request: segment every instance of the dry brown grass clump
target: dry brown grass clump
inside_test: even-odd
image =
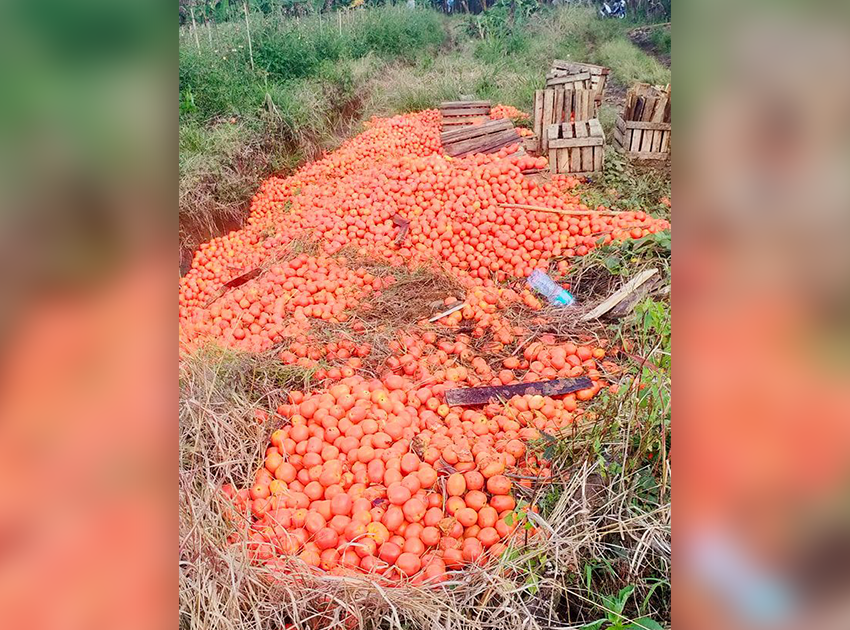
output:
[[[647,576],[670,575],[669,499],[656,505],[635,499],[640,471],[625,467],[626,473],[612,474],[601,461],[583,456],[575,448],[592,444],[594,439],[573,439],[559,457],[555,480],[534,486],[532,498],[541,506],[541,515],[528,515],[537,532],[490,567],[472,567],[450,574],[450,581],[438,587],[390,587],[363,577],[330,576],[311,572],[297,560],[291,560],[288,574],[272,577],[266,569],[253,563],[244,540],[230,545],[227,538],[236,528],[225,516],[226,505],[218,489],[225,483],[246,488],[260,463],[271,433],[283,420],[271,414],[268,423],[257,423],[254,409],[274,410],[290,388],[310,389],[310,371],[281,365],[273,352],[257,355],[207,348],[186,359],[181,366],[180,441],[180,627],[202,630],[231,630],[249,628],[276,630],[291,622],[298,628],[359,628],[473,630],[508,630],[575,627],[603,616],[595,590],[635,583],[640,599],[651,593]],[[602,445],[613,459],[629,457],[629,441],[604,437]],[[588,563],[607,563],[611,570],[595,579],[590,591],[584,581]],[[630,416],[623,409],[612,414]]]

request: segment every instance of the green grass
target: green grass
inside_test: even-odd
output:
[[[671,71],[654,58],[649,56],[631,42],[625,39],[618,38],[606,41],[600,45],[594,56],[599,63],[610,68],[612,77],[621,84],[628,86],[637,81],[653,84],[665,84],[671,81]]]
[[[656,51],[661,54],[671,55],[671,32],[669,28],[664,27],[660,27],[652,30],[651,41]]]

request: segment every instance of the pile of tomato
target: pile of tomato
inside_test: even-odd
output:
[[[600,243],[642,237],[670,226],[639,211],[609,216],[589,213],[572,192],[577,180],[560,175],[541,185],[523,173],[546,167],[546,159],[518,154],[516,145],[494,154],[453,159],[441,153],[439,112],[424,112],[370,121],[365,132],[349,140],[336,151],[286,177],[267,179],[253,199],[246,226],[201,246],[179,288],[180,342],[185,352],[207,341],[256,352],[276,347],[281,364],[313,369],[313,392],[291,391],[288,402],[259,415],[279,423],[251,488],[225,487],[234,532],[230,542],[247,541],[258,562],[285,573],[296,562],[333,573],[365,573],[383,581],[442,582],[449,572],[470,563],[483,563],[503,552],[521,523],[524,536],[534,529],[527,516],[537,508],[521,501],[523,489],[551,475],[550,464],[537,447],[542,433],[557,433],[584,413],[581,405],[605,386],[604,375],[617,369],[606,357],[605,343],[578,345],[547,335],[530,344],[529,331],[504,314],[515,307],[539,310],[541,303],[524,284],[532,270],[551,266],[565,275],[571,257],[585,254]],[[462,308],[435,323],[411,322],[389,342],[389,354],[376,358],[358,311],[395,282],[390,269],[423,267],[451,276],[465,291]],[[449,388],[507,384],[576,376],[589,376],[592,386],[561,397],[528,395],[477,407],[451,407],[444,395]],[[323,341],[314,327],[321,322],[345,326],[345,336]],[[224,285],[254,269],[251,279],[232,289]],[[515,117],[519,112],[499,105],[493,113]],[[539,206],[556,212],[523,209],[511,204]],[[579,217],[558,211],[583,210]]]
[[[273,345],[280,323],[275,321],[281,299],[303,301],[302,288],[284,289],[271,300],[268,292],[279,285],[268,273],[244,286],[237,301],[214,308],[208,304],[225,283],[245,272],[288,256],[288,246],[305,235],[319,241],[324,254],[331,257],[345,250],[400,266],[437,266],[469,287],[500,287],[558,259],[562,271],[569,257],[585,254],[600,243],[639,237],[669,228],[669,223],[638,211],[611,216],[594,215],[574,216],[516,208],[506,204],[525,204],[558,210],[587,209],[566,187],[576,183],[571,177],[540,185],[522,173],[545,166],[545,157],[515,156],[516,144],[493,155],[477,154],[455,160],[442,154],[439,136],[439,112],[428,111],[372,121],[366,131],[344,143],[338,150],[304,167],[290,177],[267,179],[252,201],[251,214],[245,227],[201,245],[189,271],[179,284],[181,343],[188,348],[212,336],[247,349],[264,349]],[[338,316],[363,295],[358,291],[324,292],[319,299],[327,302],[305,305],[321,315]],[[535,307],[535,299],[523,296],[527,306]],[[315,261],[316,267],[327,268],[325,261]],[[404,235],[400,222],[410,222]]]
[[[552,435],[570,425],[582,412],[578,404],[593,397],[604,385],[599,367],[606,368],[605,349],[559,342],[549,335],[493,366],[471,348],[471,338],[461,334],[452,342],[431,332],[402,334],[380,378],[366,378],[354,372],[326,375],[332,383],[322,391],[306,394],[295,390],[275,412],[289,422],[272,434],[263,465],[250,489],[224,488],[236,510],[252,514],[249,520],[232,517],[239,530],[230,536],[234,544],[245,538],[258,560],[274,570],[286,571],[294,558],[330,573],[364,573],[391,584],[410,579],[414,584],[445,581],[448,572],[472,563],[484,563],[504,552],[520,524],[522,533],[528,536],[527,515],[535,506],[518,503],[515,490],[547,479],[552,473],[538,445],[542,431]],[[593,386],[558,398],[535,395],[515,396],[508,401],[474,408],[448,407],[444,394],[447,389],[485,384],[508,384],[582,375],[590,377]]]

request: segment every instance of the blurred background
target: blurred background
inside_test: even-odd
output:
[[[176,117],[177,69],[176,6],[139,0],[0,2],[0,280],[4,289],[0,301],[0,628],[166,628],[175,626],[177,602],[176,487],[177,422],[176,269]]]
[[[177,178],[177,6],[133,0],[53,1],[0,3],[0,373],[0,626],[10,628],[172,628],[177,610],[177,516],[176,503],[177,401],[176,286],[178,277]],[[676,157],[674,163],[677,241],[674,278],[676,338],[674,472],[676,560],[674,622],[677,628],[850,628],[850,247],[850,44],[846,7],[835,3],[700,2],[675,7]]]
[[[674,455],[675,625],[682,628],[850,628],[850,366],[848,350],[850,311],[850,177],[850,75],[846,71],[850,55],[846,6],[803,3],[701,3],[676,6],[675,83],[679,94],[677,148],[674,164],[677,240],[674,269],[675,317]]]

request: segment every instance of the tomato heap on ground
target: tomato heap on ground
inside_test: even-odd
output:
[[[596,362],[606,356],[603,349],[558,342],[550,336],[528,346],[520,356],[504,358],[498,372],[469,348],[469,337],[452,343],[438,340],[435,332],[403,335],[383,377],[368,379],[356,374],[341,377],[325,391],[309,394],[290,392],[290,403],[280,405],[276,412],[290,422],[275,432],[252,489],[225,489],[239,511],[250,511],[252,519],[232,519],[241,531],[230,536],[234,544],[246,536],[258,559],[274,570],[286,571],[292,558],[333,573],[364,572],[390,584],[407,579],[416,584],[442,582],[447,572],[470,563],[482,563],[502,553],[523,516],[513,495],[514,483],[529,487],[533,478],[545,479],[552,473],[541,453],[531,448],[544,433],[558,433],[582,413],[577,403],[591,399],[603,385]],[[557,399],[536,395],[515,396],[505,404],[494,403],[477,408],[452,408],[444,402],[445,389],[486,383],[505,384],[518,382],[517,373],[525,370],[525,382],[564,376],[588,375],[593,386]]]
[[[362,271],[347,269],[344,261],[329,262],[326,257],[299,258],[308,271],[293,274],[284,262],[209,306],[208,302],[226,282],[250,270],[285,256],[294,242],[306,235],[319,240],[326,256],[336,255],[344,248],[357,254],[411,267],[434,265],[460,280],[466,287],[499,287],[559,258],[559,272],[567,270],[566,258],[587,253],[600,242],[639,237],[668,228],[669,223],[636,211],[613,216],[570,216],[506,207],[502,204],[529,204],[559,210],[586,208],[564,188],[577,182],[569,177],[541,185],[521,174],[523,170],[545,166],[545,158],[515,156],[516,144],[493,155],[476,154],[458,160],[442,155],[439,139],[439,112],[428,111],[372,121],[366,131],[344,143],[338,150],[284,178],[270,177],[255,196],[245,228],[202,244],[179,288],[181,346],[189,349],[210,338],[227,345],[250,350],[264,350],[283,339],[279,318],[289,309],[296,318],[315,317],[334,320],[364,295],[347,287],[353,273],[362,277]],[[398,217],[411,223],[402,243],[395,243],[399,232]],[[528,291],[517,292],[530,307],[540,305]],[[326,283],[322,273],[333,273],[344,281]]]
[[[515,145],[496,154],[453,159],[441,153],[438,111],[371,120],[366,131],[290,177],[268,179],[254,198],[246,227],[201,246],[180,286],[180,342],[185,352],[207,341],[258,352],[278,344],[280,362],[315,370],[314,379],[324,387],[311,393],[291,392],[289,402],[275,409],[285,425],[274,433],[252,489],[224,487],[236,510],[251,513],[248,520],[232,512],[233,542],[247,539],[258,560],[283,572],[299,561],[326,571],[366,573],[385,581],[438,582],[467,563],[480,563],[503,552],[528,505],[519,510],[514,490],[550,475],[549,464],[533,447],[541,432],[556,433],[582,415],[581,402],[591,399],[604,385],[600,372],[617,368],[604,359],[605,348],[561,342],[550,334],[525,344],[529,331],[504,317],[504,310],[519,303],[538,309],[541,302],[523,285],[526,275],[556,259],[559,272],[567,272],[569,257],[586,254],[599,242],[641,237],[670,226],[641,212],[604,216],[570,216],[505,207],[517,203],[562,210],[585,209],[571,191],[577,180],[562,176],[540,186],[522,171],[545,167],[546,159],[515,155]],[[465,289],[464,307],[431,326],[414,322],[389,343],[390,356],[368,377],[361,367],[374,348],[355,337],[366,329],[351,312],[393,283],[393,266],[424,267],[452,276]],[[443,392],[452,387],[507,384],[581,375],[591,378],[590,388],[558,398],[528,395],[476,408],[448,407]],[[321,321],[349,326],[349,337],[320,342],[313,325]],[[223,284],[259,266],[263,273],[219,297]],[[297,253],[306,236],[319,245],[317,254]],[[361,262],[366,259],[381,261],[380,271]],[[469,335],[456,330],[461,321],[470,325]],[[494,108],[498,115],[514,115],[509,108]]]

